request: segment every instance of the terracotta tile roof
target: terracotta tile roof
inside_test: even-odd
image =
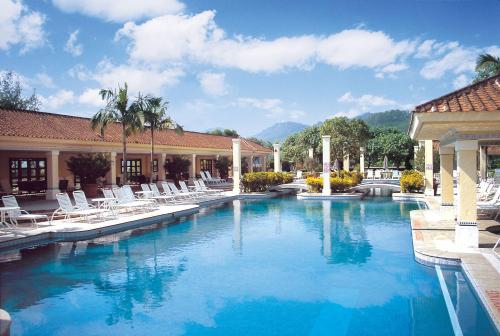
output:
[[[415,108],[413,112],[417,113],[430,112],[485,112],[500,111],[500,75],[498,75],[468,86],[443,96],[417,106]]]
[[[104,138],[101,137],[100,132],[91,129],[89,118],[85,118],[51,113],[21,110],[12,110],[0,109],[0,136],[11,136],[46,139],[82,141],[99,142],[121,143],[121,127],[119,123],[111,125],[105,131]],[[171,130],[164,130],[155,133],[155,144],[177,147],[206,148],[214,149],[231,150],[232,146],[232,137],[186,131],[180,135]],[[150,132],[132,134],[128,139],[129,144],[150,144]],[[247,139],[242,139],[242,150],[248,151],[271,152],[273,151]]]

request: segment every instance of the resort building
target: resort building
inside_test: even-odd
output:
[[[478,247],[478,230],[477,225],[478,215],[476,199],[478,177],[487,178],[487,153],[497,153],[500,145],[500,76],[495,76],[417,106],[412,113],[409,129],[409,134],[412,139],[425,141],[425,182],[426,194],[433,194],[433,142],[439,141],[440,169],[441,203],[443,207],[455,207],[456,224],[455,241],[459,246],[470,247]],[[456,190],[453,188],[456,181]]]
[[[106,184],[117,184],[121,175],[122,159],[122,141],[120,124],[110,125],[102,136],[98,130],[92,130],[89,118],[34,111],[0,109],[0,192],[11,193],[46,191],[47,199],[53,199],[59,191],[59,181],[66,180],[70,188],[79,186],[78,176],[73,176],[67,167],[66,161],[72,156],[88,153],[106,153],[111,161],[111,169],[106,178]],[[148,131],[133,134],[127,138],[127,158],[126,167],[129,177],[148,176],[153,172],[157,180],[164,180],[168,178],[168,174],[163,165],[174,156],[181,156],[190,161],[189,178],[199,177],[200,171],[208,171],[214,176],[220,176],[214,164],[219,157],[226,156],[232,159],[232,137],[185,131],[182,135],[170,130],[164,130],[155,132],[155,153],[153,164],[150,163],[151,137]],[[265,169],[272,150],[251,141],[241,138],[241,158],[246,161],[248,171],[261,171]]]

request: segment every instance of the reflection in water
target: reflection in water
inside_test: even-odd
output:
[[[281,207],[276,207],[274,208],[275,218],[276,216],[275,225],[275,233],[276,235],[280,235],[282,230],[281,221]]]
[[[239,200],[234,200],[233,203],[233,214],[234,218],[233,237],[233,248],[236,252],[237,251],[241,252],[242,246],[242,238],[241,217],[241,201]]]
[[[331,242],[331,201],[324,200],[323,202],[322,200],[323,216],[323,254],[326,258],[331,256],[332,249]]]

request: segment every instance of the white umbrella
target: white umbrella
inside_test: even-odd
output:
[[[383,167],[384,171],[387,171],[388,169],[388,160],[387,156],[384,156]]]
[[[337,158],[334,163],[334,168],[333,166],[334,170],[334,171],[338,171],[338,169],[339,163]]]

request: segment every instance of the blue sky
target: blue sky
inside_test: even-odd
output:
[[[202,131],[216,127],[234,128],[247,137],[276,122],[293,121],[312,124],[335,115],[355,116],[367,112],[377,112],[395,108],[409,109],[413,106],[468,84],[473,78],[474,60],[479,53],[488,52],[500,56],[500,38],[494,27],[500,16],[500,0],[340,1],[259,1],[105,0],[95,1],[73,0],[0,0],[0,71],[14,70],[28,91],[35,89],[42,98],[44,111],[91,117],[103,105],[96,93],[101,88],[114,87],[127,81],[133,94],[140,92],[164,96],[170,103],[170,115],[187,129]]]

